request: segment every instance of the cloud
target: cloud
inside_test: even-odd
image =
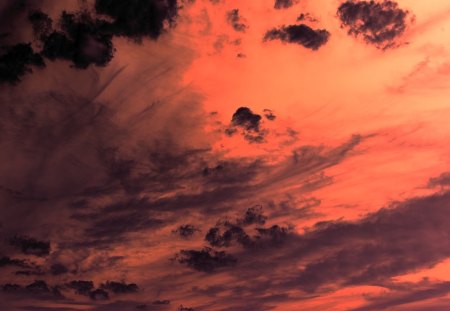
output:
[[[89,294],[90,299],[95,300],[103,301],[109,299],[109,293],[102,289],[96,289],[92,291]]]
[[[123,282],[111,281],[107,281],[106,283],[102,283],[100,286],[101,289],[107,290],[112,292],[115,294],[123,294],[134,293],[138,291],[138,286],[134,283],[127,284]]]
[[[41,40],[48,36],[53,29],[53,22],[51,18],[46,14],[39,10],[37,10],[32,12],[28,15],[28,19],[32,25],[33,31],[33,33],[35,37],[35,39]]]
[[[423,302],[435,298],[439,298],[447,295],[450,291],[450,282],[440,282],[432,283],[427,281],[423,281],[418,283],[410,283],[404,284],[405,288],[397,289],[395,288],[387,293],[382,295],[372,296],[367,296],[368,303],[360,307],[352,309],[352,311],[373,310],[385,310],[408,304],[409,308],[413,307],[415,302]],[[423,309],[430,310],[432,305],[428,306],[423,306],[422,304]]]
[[[292,7],[294,4],[294,0],[275,0],[274,8],[277,9],[286,9]]]
[[[231,126],[225,130],[225,133],[230,136],[234,134],[238,129],[242,129],[242,134],[247,141],[251,143],[260,143],[264,142],[267,131],[260,127],[262,117],[259,115],[252,112],[252,110],[246,107],[239,107],[233,115],[231,122]]]
[[[323,29],[314,29],[304,24],[300,24],[296,25],[291,25],[274,28],[266,32],[263,41],[279,40],[285,43],[294,43],[299,44],[309,49],[314,50],[318,50],[322,46],[328,42],[330,34],[327,30]]]
[[[443,187],[445,186],[449,186],[450,184],[450,172],[444,172],[437,177],[433,177],[429,179],[428,183],[428,187],[433,188],[439,186]]]
[[[356,37],[362,37],[367,44],[372,44],[378,48],[383,49],[395,47],[399,45],[398,39],[405,31],[410,21],[409,12],[400,8],[396,1],[385,0],[381,2],[369,1],[356,1],[350,0],[341,4],[338,9],[337,14],[342,23],[342,27],[347,29],[349,35]]]
[[[264,109],[264,115],[268,120],[272,121],[276,119],[276,116],[274,114],[272,110],[268,109]]]
[[[113,57],[113,52],[112,35],[102,30],[104,26],[105,22],[91,17],[86,13],[79,13],[75,14],[63,12],[60,19],[62,31],[54,31],[46,35],[41,36],[44,46],[43,45],[42,55],[51,60],[59,59],[70,60],[76,68],[86,68],[92,64],[99,66],[104,66],[108,64]]]
[[[250,237],[241,227],[227,223],[225,225],[225,229],[221,233],[221,228],[217,227],[210,228],[205,237],[205,239],[211,246],[216,247],[230,247],[232,242],[236,242],[244,246],[249,246],[253,243]]]
[[[4,256],[0,258],[0,267],[13,266],[19,267],[22,268],[29,268],[30,266],[31,265],[24,260],[19,259],[15,259]]]
[[[49,255],[50,251],[50,242],[45,241],[41,241],[25,236],[15,236],[8,241],[13,246],[20,249],[24,254],[37,256],[42,257]]]
[[[198,271],[210,273],[214,272],[219,269],[236,265],[237,260],[231,255],[227,254],[223,251],[216,251],[210,248],[206,247],[201,250],[181,250],[176,258],[178,262]]]
[[[82,295],[89,296],[91,291],[94,289],[94,285],[93,281],[75,280],[67,284],[67,288],[68,287],[74,290],[77,294]]]
[[[338,286],[368,284],[379,284],[397,276],[422,268],[431,267],[448,257],[449,253],[446,238],[450,221],[448,210],[450,194],[447,192],[442,194],[436,194],[426,197],[408,200],[383,209],[355,222],[336,221],[319,224],[309,232],[302,236],[292,255],[296,252],[299,260],[305,256],[313,256],[317,258],[306,264],[304,269],[297,274],[295,283],[306,291],[315,291],[320,287],[326,284],[340,284]],[[434,241],[442,241],[438,244],[429,243],[430,239]]]
[[[95,0],[95,9],[98,14],[102,14],[108,16],[114,20],[108,25],[107,29],[118,36],[125,36],[139,40],[143,37],[148,37],[156,40],[164,31],[164,22],[173,25],[178,14],[178,5],[176,0],[133,0],[125,2],[118,0]]]
[[[234,9],[227,12],[227,19],[228,23],[232,26],[235,31],[240,32],[245,32],[245,30],[249,27],[244,23],[242,22],[243,18],[240,16],[239,11],[238,9]]]
[[[9,283],[2,285],[2,288],[5,293],[21,295],[22,296],[45,300],[60,300],[65,298],[61,293],[57,286],[53,287],[48,285],[45,281],[41,280],[37,280],[25,286],[22,286],[17,284],[13,284]]]
[[[238,219],[237,224],[243,225],[246,226],[255,224],[260,225],[264,225],[266,222],[267,218],[268,217],[263,214],[262,206],[260,205],[256,205],[258,206],[254,206],[247,209],[243,218],[242,219]]]
[[[4,51],[0,56],[0,83],[6,82],[12,84],[14,84],[20,81],[21,77],[28,73],[32,73],[33,71],[32,67],[42,68],[46,66],[43,59],[39,54],[34,52],[30,44],[21,43],[11,46],[2,47]]]
[[[185,224],[181,225],[175,230],[173,232],[184,238],[189,237],[200,231],[200,230],[193,225],[189,224]]]

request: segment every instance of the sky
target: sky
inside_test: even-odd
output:
[[[450,4],[446,0],[417,1],[315,0],[7,0],[0,2],[0,310],[100,311],[163,310],[185,311],[268,310],[450,310],[450,126],[447,118],[450,113]]]

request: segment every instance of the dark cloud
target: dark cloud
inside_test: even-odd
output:
[[[246,233],[244,229],[238,226],[230,224],[226,224],[224,229],[217,227],[210,228],[210,229],[205,236],[205,240],[213,247],[229,247],[234,241],[244,246],[250,246],[252,243],[250,236]]]
[[[264,37],[264,41],[277,40],[287,43],[294,43],[299,44],[303,46],[312,50],[318,50],[322,46],[327,43],[331,33],[324,29],[314,29],[304,24],[300,24],[298,25],[293,25],[283,26],[267,31]]]
[[[108,64],[113,57],[114,48],[112,42],[112,35],[104,29],[107,25],[105,21],[97,19],[93,19],[88,13],[84,12],[74,14],[72,13],[63,12],[60,19],[61,31],[54,31],[46,35],[42,35],[43,46],[42,55],[51,60],[60,59],[71,61],[76,68],[86,68],[92,64],[99,66],[104,66]]]
[[[259,115],[252,112],[253,111],[246,107],[239,107],[233,115],[231,122],[231,126],[225,130],[225,133],[230,136],[237,132],[238,129],[242,130],[242,134],[247,141],[251,143],[260,143],[264,142],[267,131],[260,128],[262,117]]]
[[[307,264],[297,277],[296,284],[308,291],[314,291],[325,284],[337,283],[343,285],[370,284],[378,284],[398,275],[401,275],[420,268],[431,267],[450,256],[447,238],[450,219],[448,213],[450,194],[445,193],[410,200],[392,207],[383,209],[366,217],[357,222],[329,222],[318,224],[315,229],[301,237],[297,254],[300,258],[306,255],[323,254],[320,258]],[[430,243],[430,239],[441,242],[438,244]]]
[[[123,294],[134,293],[138,291],[138,287],[137,285],[133,283],[127,284],[123,282],[111,281],[107,281],[109,282],[103,283],[100,285],[100,289],[107,290],[114,293],[115,294]]]
[[[41,68],[46,66],[43,59],[39,54],[34,52],[30,44],[22,43],[11,46],[5,46],[1,47],[2,50],[0,56],[0,83],[7,82],[11,84],[14,84],[20,81],[21,77],[28,73],[33,73],[32,67],[36,67]]]
[[[3,285],[2,286],[3,291],[8,292],[16,292],[22,290],[22,286],[15,284],[8,283]]]
[[[59,275],[68,273],[69,271],[69,269],[65,266],[63,264],[57,263],[52,265],[51,264],[50,270],[51,274],[55,275]]]
[[[138,232],[143,230],[161,227],[164,223],[162,220],[150,217],[144,212],[133,211],[127,212],[121,212],[120,211],[116,213],[105,214],[103,217],[102,214],[77,216],[76,218],[80,220],[89,218],[93,216],[98,219],[93,221],[91,225],[86,230],[87,236],[98,240],[104,239],[111,242],[111,238],[116,240],[122,237],[129,232]]]
[[[239,126],[249,131],[253,130],[254,131],[259,131],[260,129],[260,124],[261,116],[257,114],[254,114],[249,108],[245,107],[241,107],[236,110],[232,117],[232,124],[235,126]]]
[[[294,0],[275,0],[274,8],[277,9],[286,9],[292,7],[294,4]]]
[[[148,37],[156,40],[164,31],[164,23],[166,22],[173,26],[178,13],[178,7],[177,0],[133,0],[124,2],[120,0],[95,0],[95,9],[98,14],[103,14],[112,18],[113,22],[108,25],[109,30],[116,35],[121,36],[125,36],[139,40],[143,37]]]
[[[8,283],[1,286],[4,292],[6,293],[18,295],[25,297],[29,297],[37,299],[46,300],[60,300],[65,298],[61,293],[57,286],[49,286],[45,281],[41,280],[37,280],[25,286],[23,286],[16,284]]]
[[[256,228],[256,229],[259,234],[260,235],[256,237],[259,239],[267,239],[272,242],[278,242],[283,241],[291,230],[289,228],[278,226],[280,225],[274,225],[269,228]]]
[[[185,307],[182,305],[180,305],[177,310],[178,311],[195,311],[194,308],[189,307]]]
[[[272,110],[268,109],[265,109],[263,110],[265,118],[271,121],[275,120],[276,118],[276,116],[274,114]]]
[[[35,292],[50,292],[50,289],[46,282],[42,280],[36,280],[36,281],[30,284],[25,287],[28,291]]]
[[[390,309],[407,304],[412,307],[411,303],[424,301],[429,299],[438,298],[445,296],[450,292],[450,282],[429,283],[425,281],[418,284],[410,284],[412,283],[405,284],[407,288],[392,290],[385,294],[373,297],[369,296],[366,298],[369,302],[362,306],[351,310],[353,311],[374,310],[383,310]],[[430,307],[425,307],[421,310],[435,310]]]
[[[175,230],[173,232],[181,236],[182,237],[189,237],[200,231],[200,230],[193,225],[189,224],[183,224],[185,225],[181,225]]]
[[[109,293],[102,289],[97,289],[95,290],[94,290],[89,293],[89,297],[93,300],[100,300],[98,301],[108,300],[109,298]]]
[[[46,14],[43,12],[39,10],[35,11],[34,11],[29,14],[28,18],[31,24],[32,24],[33,32],[35,39],[41,40],[48,36],[53,29],[53,22],[51,18]]]
[[[216,251],[210,248],[206,247],[201,250],[181,250],[177,256],[178,262],[185,265],[198,271],[211,273],[221,268],[228,267],[235,265],[237,261],[233,256],[227,254],[223,251]]]
[[[317,22],[318,20],[309,13],[302,13],[297,17],[297,21],[299,22],[304,21],[313,22]]]
[[[13,259],[5,256],[0,258],[0,267],[13,266],[19,267],[22,268],[28,268],[31,266],[25,260],[17,259]]]
[[[239,11],[238,9],[234,9],[227,12],[227,20],[229,24],[233,27],[235,31],[241,32],[245,32],[245,30],[249,27],[244,23],[242,22],[243,18],[240,16]]]
[[[357,1],[349,0],[341,4],[338,9],[337,14],[341,21],[343,27],[347,29],[349,34],[355,37],[362,37],[366,43],[375,45],[378,48],[383,49],[398,46],[396,39],[404,33],[407,27],[409,21],[409,12],[400,8],[396,1],[385,0],[381,2],[371,1]]]
[[[166,305],[170,304],[170,300],[156,300],[152,302],[152,304],[161,305]]]
[[[20,249],[24,254],[31,255],[39,256],[41,257],[49,255],[50,251],[50,242],[45,241],[41,241],[25,236],[15,236],[9,240],[10,245]]]
[[[261,205],[257,205],[247,209],[243,218],[238,220],[237,222],[238,224],[246,226],[255,224],[260,225],[264,225],[268,217],[263,214],[262,206]]]
[[[205,178],[205,182],[208,184],[225,185],[237,184],[241,184],[249,182],[263,169],[263,163],[258,158],[257,160],[251,159],[242,159],[237,161],[229,160],[225,161],[221,161],[216,165],[211,167],[207,167],[203,169],[202,173]]]
[[[450,184],[450,172],[445,172],[436,177],[430,178],[428,183],[428,187],[433,188],[433,187],[442,186],[440,187],[449,186]]]
[[[89,296],[91,291],[94,289],[94,283],[91,281],[78,280],[74,280],[67,284],[67,288],[68,287],[74,290],[77,294],[82,295]]]

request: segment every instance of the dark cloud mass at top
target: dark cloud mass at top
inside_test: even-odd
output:
[[[356,1],[350,0],[341,4],[337,10],[337,14],[341,21],[342,27],[347,29],[349,34],[355,37],[362,37],[366,43],[373,44],[378,48],[383,49],[394,47],[398,45],[397,39],[404,33],[411,19],[408,11],[400,8],[397,2],[388,0],[380,1]]]
[[[124,36],[139,42],[145,37],[156,40],[166,29],[166,24],[174,27],[179,7],[177,0],[133,0],[129,1],[105,0],[95,0],[95,14],[86,10],[82,10],[75,12],[62,12],[56,23],[43,11],[33,8],[28,14],[28,21],[34,36],[34,40],[41,41],[42,50],[36,52],[30,43],[26,42],[13,45],[4,45],[0,47],[0,82],[8,82],[12,84],[19,82],[22,76],[33,71],[32,67],[45,67],[44,57],[52,61],[58,59],[70,61],[74,67],[84,69],[90,65],[103,66],[107,65],[113,57],[115,49],[112,40],[114,36]],[[20,7],[19,12],[26,11],[28,4],[25,0]],[[4,36],[11,36],[7,32]]]
[[[71,61],[76,68],[87,68],[90,64],[94,64],[98,66],[104,66],[108,64],[113,57],[113,52],[112,35],[108,34],[105,29],[107,25],[105,21],[94,19],[86,13],[79,13],[75,14],[63,12],[60,19],[61,31],[54,31],[46,35],[46,30],[40,37],[44,44],[42,52],[42,55],[51,60],[62,59]]]
[[[324,29],[314,29],[304,24],[299,24],[297,25],[291,25],[274,28],[266,32],[264,36],[264,41],[279,40],[285,43],[294,43],[299,44],[309,49],[314,50],[318,50],[322,46],[327,43],[331,33]]]
[[[97,13],[106,15],[112,18],[113,22],[108,24],[108,30],[115,35],[120,36],[124,36],[136,39],[146,36],[156,39],[161,35],[164,30],[164,23],[174,24],[178,11],[178,5],[177,0],[133,0],[129,1],[113,0],[95,0],[95,8]]]

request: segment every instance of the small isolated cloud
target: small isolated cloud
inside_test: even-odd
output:
[[[248,27],[243,21],[242,15],[241,17],[238,9],[234,9],[227,12],[227,19],[228,23],[232,26],[235,31],[241,32],[245,32],[245,31]]]
[[[265,118],[271,121],[275,120],[276,119],[276,115],[274,115],[273,111],[269,109],[265,109],[263,110]]]
[[[267,131],[261,128],[261,121],[262,117],[258,114],[253,113],[252,110],[246,107],[241,107],[236,110],[232,117],[231,126],[224,131],[230,136],[236,133],[239,128],[242,132],[242,134],[247,141],[251,143],[260,143],[264,142]]]
[[[311,22],[313,23],[319,21],[309,13],[302,13],[297,17],[297,21],[299,22],[306,21]]]
[[[322,46],[328,42],[330,34],[327,30],[323,29],[314,29],[304,24],[297,25],[293,25],[283,26],[276,28],[267,31],[264,37],[264,41],[280,40],[281,42],[288,43],[294,43],[299,44],[309,49],[314,50],[318,50]]]
[[[274,8],[277,9],[286,9],[292,7],[294,4],[295,3],[294,0],[275,0]]]
[[[371,1],[358,1],[348,0],[341,4],[338,9],[337,14],[341,22],[341,26],[347,29],[349,35],[356,37],[362,37],[366,43],[375,45],[377,48],[384,49],[398,46],[399,42],[395,41],[405,32],[407,25],[412,19],[409,18],[409,12],[400,8],[396,1],[385,0],[381,2]]]

